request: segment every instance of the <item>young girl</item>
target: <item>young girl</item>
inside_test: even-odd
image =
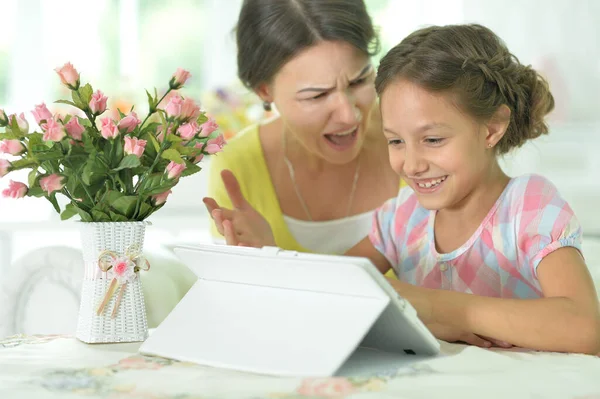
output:
[[[600,353],[600,315],[597,295],[581,253],[581,228],[570,207],[548,180],[536,174],[510,178],[500,168],[497,157],[548,131],[544,116],[553,109],[554,101],[547,84],[533,69],[520,63],[493,32],[479,24],[424,28],[413,33],[382,58],[376,82],[391,167],[409,184],[376,212],[371,234],[349,251],[347,255],[367,257],[384,273],[393,267],[400,280],[389,282],[415,306],[421,318],[438,338],[450,341],[462,341],[482,346],[518,346],[540,350],[589,353]],[[230,245],[274,245],[269,227],[241,196],[234,178],[226,172],[222,174],[234,205],[234,210],[218,209],[213,212]]]

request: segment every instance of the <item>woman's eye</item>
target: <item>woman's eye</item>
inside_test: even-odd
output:
[[[350,84],[352,86],[359,86],[366,82],[366,77],[362,78],[361,78],[355,81]]]
[[[327,93],[323,92],[324,93],[321,93],[315,96],[308,98],[311,100],[315,100],[320,99],[326,96]]]

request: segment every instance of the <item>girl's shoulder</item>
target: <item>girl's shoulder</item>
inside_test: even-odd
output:
[[[505,200],[510,204],[513,209],[529,210],[542,209],[550,205],[562,205],[567,203],[560,194],[556,186],[547,178],[543,176],[535,174],[527,174],[512,178],[505,196]]]

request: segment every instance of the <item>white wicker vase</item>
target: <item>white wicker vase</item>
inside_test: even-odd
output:
[[[76,332],[76,338],[86,343],[101,343],[134,342],[144,341],[148,335],[147,317],[141,283],[138,272],[135,279],[126,285],[114,316],[112,315],[117,298],[117,290],[107,303],[103,312],[98,316],[97,310],[105,297],[111,283],[113,276],[111,272],[103,272],[99,266],[99,256],[105,251],[111,251],[121,256],[132,250],[142,252],[147,222],[99,222],[97,223],[81,223],[80,228],[85,271],[82,286],[80,307]]]

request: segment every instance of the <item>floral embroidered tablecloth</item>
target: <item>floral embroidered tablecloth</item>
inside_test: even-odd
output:
[[[600,399],[600,357],[531,352],[519,350],[487,350],[462,345],[443,343],[441,356],[370,377],[328,378],[280,378],[223,370],[160,358],[143,356],[136,352],[140,344],[126,344],[88,345],[68,336],[14,336],[0,340],[0,399],[47,398],[79,398],[140,399],[177,398],[181,399],[202,398],[232,399],[369,398],[522,398],[546,398]]]

